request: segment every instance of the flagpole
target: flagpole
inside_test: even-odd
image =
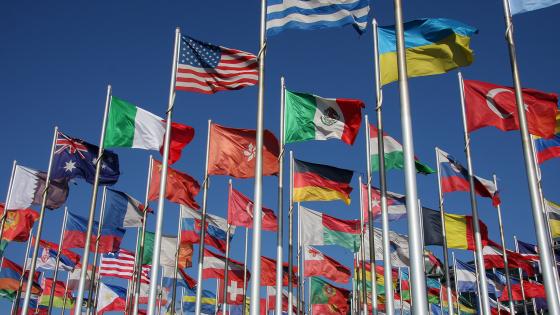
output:
[[[214,314],[216,315],[218,312],[218,294],[216,294],[215,305],[215,310]],[[218,292],[219,288],[219,279],[216,278],[216,292]]]
[[[285,97],[285,81],[283,75],[280,81],[281,85],[280,100],[280,154],[278,158],[279,160],[278,185],[278,220],[277,243],[276,279],[276,292],[282,292],[283,286],[282,284],[283,280],[283,206],[283,172],[284,152],[285,148],[284,143]],[[275,299],[276,301],[275,314],[282,314],[282,295],[277,293]],[[290,275],[293,270],[289,270]]]
[[[438,151],[440,150],[437,146],[435,149],[436,154],[437,172],[438,187],[439,209],[442,228],[443,248],[444,265],[445,271],[445,275],[447,287],[447,298],[450,302],[452,298],[452,293],[450,285],[449,263],[448,252],[447,240],[445,218],[444,199],[442,189],[440,160]],[[454,310],[452,305],[448,304],[448,311],[450,315],[453,315]]]
[[[361,267],[362,297],[362,301],[363,315],[368,314],[367,295],[366,263],[365,246],[365,233],[364,214],[362,210],[360,210],[360,237],[361,247],[360,245],[361,251]],[[360,175],[358,179],[359,183],[360,191],[359,189],[360,205],[360,209],[363,209],[363,199],[362,182],[362,178]],[[372,287],[377,283],[372,283]],[[373,268],[370,263],[370,268],[374,269]],[[370,250],[370,257],[371,255],[371,248]],[[358,264],[359,267],[359,261]]]
[[[202,288],[202,274],[204,258],[205,236],[206,229],[207,193],[209,185],[208,165],[209,155],[209,149],[211,133],[211,129],[212,121],[208,120],[207,142],[206,147],[205,169],[204,173],[203,192],[202,210],[201,217],[200,242],[199,247],[198,268],[197,283],[196,298],[195,311],[195,315],[201,315]],[[150,315],[156,315],[154,314],[147,314]]]
[[[135,281],[134,290],[135,288],[134,303],[133,310],[134,314],[138,314],[138,310],[140,291],[141,281],[140,283],[143,261],[143,255],[145,239],[146,225],[147,221],[148,205],[149,201],[148,199],[150,187],[152,173],[153,163],[153,157],[151,154],[149,157],[149,164],[148,168],[146,190],[144,204],[144,210],[142,222],[142,231],[139,248],[135,249],[138,251],[135,258],[137,266],[134,281]]]
[[[51,290],[49,300],[48,311],[47,311],[49,315],[51,315],[50,314],[52,310],[54,294],[56,288],[56,284],[59,266],[62,247],[63,237],[67,221],[67,207],[65,206],[64,210],[63,221],[61,230],[61,234],[59,239],[58,250],[55,262],[55,267],[53,275],[53,282],[51,286]]]
[[[20,277],[18,288],[15,299],[14,298],[15,306],[15,312],[13,312],[13,314],[17,314],[19,309],[19,302],[21,295],[23,285],[23,281],[28,260],[30,246],[32,238],[32,236],[31,235],[28,239],[26,247],[24,262],[23,271]],[[12,310],[14,310],[14,307],[12,307]],[[38,243],[37,239],[35,242]]]
[[[129,314],[129,313],[133,307],[134,301],[134,296],[133,292],[135,292],[135,280],[137,268],[137,260],[138,256],[136,251],[138,250],[141,234],[140,227],[137,227],[136,243],[135,246],[134,263],[133,270],[131,278],[127,281],[127,291],[125,309],[125,314]]]
[[[177,236],[176,250],[173,274],[172,295],[171,300],[172,310],[172,314],[175,314],[176,309],[175,308],[177,281],[178,263],[179,253],[181,241],[182,221],[182,214],[181,207],[179,207],[179,218]]]
[[[288,315],[293,315],[293,278],[292,280],[293,274],[293,216],[293,192],[294,162],[293,153],[291,150],[289,153],[290,161],[289,198],[288,225],[289,223],[288,231],[289,235],[288,240],[288,267],[289,271],[288,276]],[[300,279],[298,279],[299,284]]]
[[[223,307],[224,311],[226,310],[228,303],[227,304],[228,282],[228,277],[229,261],[230,239],[230,234],[231,224],[227,223],[226,240],[226,254],[224,268],[224,277],[223,300]],[[230,192],[231,190],[231,178],[230,180]],[[237,295],[237,292],[234,293]]]
[[[416,204],[418,198],[417,189],[412,126],[406,60],[401,0],[394,0],[397,47],[397,57],[399,84],[401,107],[401,121],[403,140],[404,169],[406,189],[406,205],[412,205]],[[418,209],[414,210],[414,207],[408,207],[408,220],[410,267],[411,295],[415,303],[412,309],[413,314],[417,315],[421,315],[428,312],[425,277],[423,270],[424,261],[419,224],[420,219]]]
[[[161,267],[161,276],[159,280],[160,281],[159,286],[159,299],[157,307],[157,314],[161,314],[162,303],[163,297],[163,267]]]
[[[526,315],[528,314],[528,310],[526,300],[525,292],[524,288],[524,284],[523,273],[521,268],[516,268],[518,269],[518,273],[519,275],[521,292],[523,301],[524,313]],[[518,247],[517,237],[514,234],[514,241],[517,254],[519,252]],[[510,296],[509,295],[509,299],[511,299],[514,297]]]
[[[165,196],[167,184],[167,177],[169,160],[169,151],[171,136],[172,116],[174,107],[176,74],[180,42],[180,29],[178,26],[175,31],[173,57],[168,103],[166,123],[166,129],[163,147],[162,162],[162,166],[160,176],[160,182],[158,203],[157,208],[155,232],[153,248],[153,259],[152,257],[153,267],[151,270],[151,279],[157,279],[159,274],[159,262],[161,246],[163,220],[165,203]],[[147,315],[155,315],[156,305],[157,283],[150,283],[149,300],[147,311]]]
[[[10,202],[11,196],[12,185],[13,183],[17,162],[18,161],[14,160],[12,165],[12,169],[9,182],[7,195],[6,198],[6,202],[4,208],[4,210],[2,214],[0,226],[0,242],[3,238],[3,234],[5,225],[5,221],[7,216],[7,208]],[[1,254],[2,258],[3,256],[3,251]]]
[[[47,201],[47,197],[50,184],[50,179],[54,154],[58,132],[58,127],[55,126],[54,129],[48,168],[45,183],[45,188],[42,194],[42,203],[41,203],[39,220],[36,235],[36,241],[33,247],[31,265],[26,286],[24,301],[22,309],[22,314],[27,314],[31,295],[31,291],[33,282],[33,276],[35,272],[36,266],[36,260],[38,256],[39,246],[39,241],[41,238],[46,205]],[[17,303],[19,304],[19,300]]]
[[[513,35],[513,24],[508,0],[503,0],[504,13],[506,28],[506,40],[508,45],[512,75],[514,82],[517,109],[524,157],[532,208],[534,223],[538,246],[540,250],[539,255],[543,273],[543,278],[550,314],[560,314],[560,303],[556,286],[555,268],[552,264],[554,255],[551,249],[551,245],[547,236],[543,215],[543,211],[538,186],[537,172],[534,157],[532,154],[532,148],[533,144],[530,140],[526,116],[525,111],[519,72],[517,64],[515,45]]]
[[[243,302],[242,315],[246,315],[246,309],[245,305],[247,297],[246,287],[247,285],[247,269],[248,249],[248,231],[249,231],[248,227],[245,227],[245,240],[244,244],[245,244],[244,250],[244,254],[243,285]]]
[[[355,266],[354,269],[354,274],[352,277],[352,288],[351,313],[352,315],[356,315],[357,312],[355,311],[357,310],[356,303],[356,293],[355,272]],[[354,266],[357,259],[357,257],[356,253],[353,253],[353,256]]]
[[[181,289],[181,298],[180,307],[181,315],[185,314],[184,311],[184,304],[183,304],[185,292],[185,288],[183,286]]]
[[[301,229],[301,215],[300,204],[298,201],[297,206],[297,215],[298,219],[297,228],[297,254],[296,252],[297,266],[299,279],[297,289],[297,303],[298,307],[297,312],[298,315],[302,313],[303,306],[302,297],[303,284],[305,279],[304,278],[301,267],[301,246],[302,242]]]
[[[402,290],[402,280],[401,267],[398,267],[398,275],[400,298],[400,308],[401,306],[400,315],[404,314],[403,313],[404,303],[403,299]]]
[[[459,300],[459,295],[457,283],[457,272],[456,261],[455,256],[453,251],[452,254],[453,265],[454,275],[454,288],[457,299],[457,314],[461,314],[461,310]],[[515,314],[514,312],[513,314]]]
[[[67,289],[69,277],[69,272],[67,272],[67,276],[66,281],[64,293],[63,304],[62,308],[61,315],[64,315],[66,306],[67,296]]]
[[[476,258],[475,262],[480,273],[479,289],[481,300],[481,310],[483,314],[490,314],[490,308],[486,275],[485,270],[483,254],[483,249],[479,219],[474,180],[474,175],[470,147],[470,137],[468,131],[465,105],[465,101],[463,80],[461,72],[459,72],[458,77],[460,90],[461,106],[463,122],[463,127],[465,146],[465,151],[467,162],[468,176],[470,192],[470,196],[473,224],[473,229],[475,241],[475,249]]]

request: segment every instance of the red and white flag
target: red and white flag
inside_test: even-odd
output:
[[[277,293],[276,287],[272,286],[268,286],[266,287],[267,293],[268,309],[271,310],[275,309],[276,305],[276,291]],[[288,312],[288,292],[285,288],[282,291],[282,311],[284,312]],[[294,298],[292,302],[292,308],[293,312],[297,314],[297,308],[296,299]]]
[[[348,283],[351,276],[351,272],[349,268],[341,264],[332,258],[323,254],[323,253],[311,246],[305,246],[304,255],[304,277],[321,276],[338,283]]]
[[[243,303],[245,290],[243,288],[243,281],[240,282],[236,279],[229,279],[228,277],[227,296],[226,294],[227,300],[227,304],[234,305],[242,305]],[[224,279],[218,279],[218,289],[217,291],[218,303],[223,303]]]
[[[252,228],[253,224],[254,202],[240,192],[232,188],[231,187],[228,199],[228,223],[237,226]],[[277,217],[271,209],[263,207],[262,210],[263,214],[262,219],[262,229],[269,231],[278,231]]]
[[[226,258],[219,254],[214,253],[204,248],[204,260],[202,274],[202,278],[205,279],[215,278],[218,279],[224,279],[224,275],[225,265]],[[238,281],[243,281],[244,264],[232,259],[228,259],[228,279]],[[247,282],[250,278],[250,273],[247,269]]]
[[[120,248],[117,253],[102,254],[100,266],[100,276],[121,278],[131,280],[134,272],[135,257],[134,253]],[[140,278],[141,283],[150,284],[149,274],[151,267],[150,265],[142,265],[141,280]]]

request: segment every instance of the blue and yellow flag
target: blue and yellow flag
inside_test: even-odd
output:
[[[470,37],[479,31],[475,28],[454,20],[443,18],[427,18],[410,21],[404,24],[407,69],[408,77],[426,76],[444,73],[456,68],[470,65],[473,60],[473,52],[470,48]],[[384,85],[398,80],[396,44],[395,26],[378,27],[381,84]]]
[[[207,290],[202,290],[201,308],[201,312],[207,314],[214,314],[215,312],[216,298],[214,293]],[[183,297],[183,307],[186,312],[194,312],[196,304],[196,288],[191,289],[187,287],[185,291],[185,295]]]

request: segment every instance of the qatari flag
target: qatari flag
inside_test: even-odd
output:
[[[240,192],[232,188],[231,188],[229,193],[228,202],[228,223],[237,226],[242,226],[252,228],[253,224],[254,205],[252,200]],[[277,217],[271,209],[263,207],[262,210],[263,214],[262,219],[262,229],[269,231],[278,231]]]
[[[42,201],[42,194],[46,186],[46,173],[29,168],[17,165],[15,170],[12,188],[10,192],[9,201],[6,207],[9,210],[24,209],[28,208],[32,205],[40,205]],[[66,201],[69,192],[68,179],[62,177],[61,179],[51,180],[47,196],[46,207],[51,210],[61,207]]]

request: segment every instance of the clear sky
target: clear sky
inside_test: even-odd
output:
[[[0,121],[2,127],[0,165],[0,192],[6,191],[13,159],[24,166],[46,170],[54,125],[67,134],[98,144],[107,83],[113,85],[113,94],[164,117],[167,104],[174,32],[175,26],[180,26],[184,34],[220,45],[256,53],[258,49],[260,5],[258,1],[99,1],[1,2],[0,8],[0,105],[3,111]],[[372,33],[369,25],[368,31],[360,37],[351,27],[314,31],[288,31],[269,39],[265,73],[265,126],[278,136],[279,126],[280,76],[285,75],[288,89],[330,97],[360,98],[366,102],[365,113],[374,118],[374,97]],[[473,163],[476,174],[489,179],[494,171],[499,177],[507,244],[513,249],[513,234],[525,241],[535,242],[535,237],[519,133],[486,128],[472,134]],[[427,17],[444,17],[456,19],[479,28],[479,34],[471,38],[476,61],[463,71],[464,77],[504,85],[512,85],[501,1],[428,1],[403,1],[405,20]],[[410,79],[410,91],[416,156],[435,168],[434,146],[439,146],[465,163],[457,71],[442,75]],[[230,127],[255,128],[257,87],[249,87],[242,90],[208,95],[177,92],[174,120],[194,127],[197,134],[174,167],[203,181],[207,119]],[[518,58],[523,86],[558,93],[558,37],[556,31],[559,6],[514,17]],[[357,188],[357,176],[366,172],[364,128],[353,147],[335,140],[300,143],[286,146],[298,159],[356,170],[352,185]],[[115,187],[143,200],[149,151],[118,149],[122,175]],[[397,84],[393,83],[384,88],[384,119],[386,132],[401,140],[400,109]],[[359,200],[356,188],[350,207],[341,202],[322,202],[306,203],[306,207],[342,218],[358,218]],[[209,213],[226,216],[227,176],[211,177],[208,204]],[[84,216],[89,208],[91,185],[79,180],[72,186],[68,204],[69,209]],[[543,166],[544,193],[548,199],[560,201],[560,191],[556,185],[556,175],[560,170],[560,160],[551,160]],[[435,208],[437,204],[437,177],[418,175],[418,192],[423,205]],[[499,240],[496,212],[490,201],[479,198],[480,216],[489,227],[491,239]],[[58,242],[63,210],[47,211],[43,239]],[[463,215],[471,212],[467,193],[452,193],[445,196],[446,210]],[[372,1],[371,14],[383,25],[394,24],[392,1]],[[277,210],[277,178],[269,177],[264,180],[264,205]],[[166,203],[164,234],[176,234],[178,206]],[[276,234],[263,231],[262,255],[276,257]],[[321,249],[348,266],[352,264],[352,253],[330,245]],[[389,190],[404,194],[403,171],[390,171],[388,178]],[[232,259],[243,260],[244,230],[238,229],[232,243]],[[22,264],[25,243],[13,243],[7,248],[6,257]],[[252,198],[254,181],[233,179],[233,186]],[[122,246],[128,250],[134,247],[136,230],[129,229]],[[406,219],[391,223],[392,229],[406,234]],[[466,260],[472,259],[472,252],[456,250],[457,257]],[[0,312],[6,313],[10,306],[8,301],[0,299]],[[215,280],[204,281],[204,287],[214,290]],[[123,280],[107,279],[111,283],[126,286]],[[152,215],[147,226],[152,230],[156,220]],[[197,272],[192,267],[188,272],[194,278]],[[431,248],[440,256],[440,248]]]

